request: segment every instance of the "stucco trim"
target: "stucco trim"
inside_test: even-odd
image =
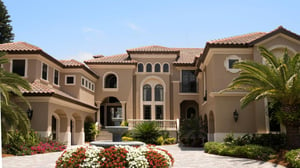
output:
[[[209,96],[214,97],[229,96],[244,96],[249,92],[221,92],[223,93],[219,92],[211,92],[210,91]]]

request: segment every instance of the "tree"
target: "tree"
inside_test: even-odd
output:
[[[26,134],[30,127],[30,124],[26,113],[21,107],[16,104],[14,100],[18,99],[23,100],[23,101],[26,105],[30,107],[29,103],[26,100],[23,96],[22,92],[20,88],[23,88],[30,91],[31,87],[28,81],[16,74],[5,71],[1,66],[0,68],[0,82],[1,104],[1,124],[2,138],[4,142],[7,140],[7,134],[6,132],[11,129],[16,129],[21,132],[21,133]],[[8,61],[7,59],[3,58],[4,54],[5,53],[0,53],[0,65],[7,63]]]
[[[0,0],[0,44],[11,42],[14,38],[14,34],[12,32],[12,26],[10,24],[11,20],[9,19],[10,17],[7,12],[6,7],[2,1],[3,0]]]
[[[239,68],[241,71],[238,77],[235,78],[226,90],[232,90],[241,89],[248,92],[241,100],[241,107],[243,108],[251,102],[265,98],[266,98],[274,104],[279,105],[276,114],[280,122],[286,126],[287,142],[289,148],[300,148],[300,135],[299,131],[300,121],[300,54],[296,54],[293,56],[289,56],[286,48],[282,57],[276,57],[273,53],[262,47],[259,47],[261,55],[264,58],[265,64],[261,64],[253,61],[245,61],[239,62],[234,65],[235,68]]]

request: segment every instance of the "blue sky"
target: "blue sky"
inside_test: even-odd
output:
[[[296,0],[288,0],[284,1],[278,0],[211,0],[204,1],[200,0],[128,0],[48,0],[3,0],[11,17],[15,41],[24,41],[36,45],[52,56],[58,59],[70,59],[85,60],[91,58],[92,55],[102,54],[106,56],[123,53],[128,49],[133,48],[150,45],[160,45],[168,47],[190,47],[203,48],[206,42],[211,40],[253,32],[269,32],[281,25],[294,32],[300,34],[300,1]]]

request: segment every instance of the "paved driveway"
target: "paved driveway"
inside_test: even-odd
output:
[[[177,145],[162,146],[167,150],[174,156],[175,160],[174,168],[284,168],[284,166],[272,164],[272,163],[253,160],[248,159],[227,157],[208,154],[204,153],[203,148],[181,148]],[[60,156],[61,152],[57,152],[53,153],[41,154],[29,156],[23,156],[9,157],[3,158],[3,168],[55,168],[55,162],[59,156]]]

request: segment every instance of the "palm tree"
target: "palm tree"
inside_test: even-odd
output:
[[[31,89],[30,84],[24,79],[18,75],[16,74],[5,71],[1,66],[0,68],[0,76],[1,110],[1,126],[2,138],[4,142],[7,140],[7,131],[12,129],[16,129],[22,133],[26,134],[30,127],[30,123],[24,110],[14,102],[14,100],[19,99],[23,100],[28,107],[30,107],[28,101],[24,98],[20,88],[25,88],[23,89],[29,90]],[[0,53],[0,65],[7,63],[8,61],[7,59],[3,58],[4,54],[5,53]]]
[[[289,148],[300,148],[300,135],[299,131],[300,121],[300,54],[296,54],[293,56],[289,56],[286,48],[282,57],[276,57],[273,53],[262,47],[258,47],[265,63],[263,64],[251,61],[245,61],[239,62],[234,65],[235,68],[239,68],[241,71],[238,77],[235,78],[225,90],[234,90],[241,89],[248,92],[241,100],[241,107],[243,108],[251,102],[265,98],[266,98],[274,104],[280,105],[276,113],[276,115],[281,123],[286,126],[287,142]]]

